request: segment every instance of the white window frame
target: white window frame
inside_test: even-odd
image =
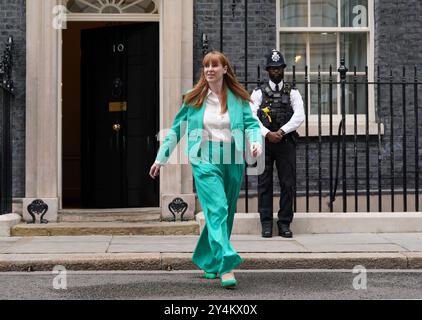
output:
[[[340,43],[339,38],[341,33],[367,33],[367,53],[368,81],[373,83],[375,71],[375,45],[374,37],[375,33],[374,22],[374,0],[368,0],[367,17],[368,23],[368,27],[341,27],[341,0],[337,0],[338,12],[338,23],[337,27],[311,27],[311,0],[308,0],[308,27],[281,27],[281,19],[282,13],[281,0],[276,0],[276,26],[277,30],[276,41],[277,48],[281,49],[280,36],[281,33],[303,33],[308,35],[311,33],[320,33],[324,32],[337,34],[337,61],[340,62]],[[378,134],[375,112],[375,100],[374,85],[369,85],[368,95],[369,119],[369,134]],[[318,135],[318,115],[310,114],[311,108],[311,95],[309,89],[308,102],[308,113],[309,135],[314,136]],[[333,134],[337,131],[338,125],[341,119],[341,99],[341,90],[340,85],[337,85],[337,114],[333,113]],[[361,135],[366,133],[366,118],[365,114],[357,114],[358,134]],[[354,114],[346,114],[346,134],[350,135],[354,134]],[[323,114],[321,117],[322,135],[329,135],[329,115]],[[308,37],[306,52],[306,65],[310,66],[310,42]],[[337,71],[339,66],[333,66],[333,74],[339,82],[340,77]],[[306,132],[304,123],[299,129],[299,133],[303,136]],[[307,72],[314,79],[318,72]],[[305,72],[296,70],[296,75],[305,75]],[[347,76],[354,76],[353,70],[349,70]],[[365,76],[365,72],[357,72],[357,76]],[[329,75],[329,72],[321,72],[321,75]],[[292,72],[286,72],[286,75],[292,75]],[[303,99],[305,98],[304,92],[301,92]],[[352,66],[345,66],[351,69]]]

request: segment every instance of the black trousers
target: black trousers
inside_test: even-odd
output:
[[[295,185],[296,151],[296,146],[293,140],[290,136],[285,136],[281,142],[277,143],[270,143],[267,139],[265,145],[265,170],[258,178],[258,210],[260,214],[260,218],[262,225],[272,225],[273,217],[273,175],[274,161],[277,169],[280,188],[280,198],[278,216],[278,227],[281,224],[290,224],[293,219],[293,205]]]

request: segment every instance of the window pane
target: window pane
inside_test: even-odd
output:
[[[368,0],[341,0],[341,15],[342,27],[368,27]]]
[[[337,0],[311,0],[311,27],[338,27],[338,19]]]
[[[321,71],[328,71],[331,64],[333,68],[333,70],[336,69],[337,59],[336,51],[337,49],[337,33],[310,33],[310,65],[311,71],[318,71],[318,65],[322,66],[321,67]]]
[[[346,93],[346,104],[345,109],[347,114],[354,114],[355,106],[355,99],[357,99],[357,114],[365,114],[366,107],[365,96],[365,91],[364,76],[357,76],[357,80],[356,87],[357,96],[355,98],[354,90],[355,92],[354,76],[347,76]]]
[[[330,104],[329,95],[329,75],[321,75],[321,82],[327,82],[327,84],[321,84],[321,114],[329,115],[329,108]],[[311,80],[313,82],[310,86],[311,104],[310,112],[314,115],[318,115],[318,84],[316,83],[318,80],[318,75],[312,75]],[[332,105],[333,115],[337,115],[337,87],[336,83],[337,79],[336,75],[333,74],[332,97]]]
[[[296,33],[285,33],[280,35],[280,51],[284,56],[287,66],[286,71],[292,71],[292,66],[295,65],[297,71],[304,71],[306,63],[306,34]]]
[[[346,33],[340,35],[340,56],[345,58],[346,66],[352,73],[356,65],[358,71],[364,72],[367,64],[367,33]]]
[[[307,19],[307,15],[308,1],[306,0],[280,0],[280,7],[281,11],[280,20],[281,18],[280,25],[282,27],[308,27]]]

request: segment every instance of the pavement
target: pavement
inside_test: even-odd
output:
[[[8,237],[0,238],[0,272],[23,271],[51,271],[57,265],[65,266],[69,270],[199,270],[190,260],[199,236],[187,235],[183,236],[61,236],[39,237]],[[262,269],[352,269],[359,265],[369,269],[422,269],[422,233],[346,233],[344,234],[296,234],[291,240],[275,236],[267,240],[257,235],[232,235],[231,243],[244,260],[238,269]]]

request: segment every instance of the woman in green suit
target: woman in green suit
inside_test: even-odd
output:
[[[200,79],[193,89],[186,94],[183,105],[176,116],[171,129],[162,143],[155,161],[150,170],[150,177],[155,178],[159,173],[160,169],[168,160],[172,152],[183,135],[187,124],[188,140],[188,155],[192,168],[197,194],[205,216],[206,224],[200,236],[192,258],[193,262],[205,272],[204,277],[213,279],[220,275],[222,287],[233,288],[237,283],[233,271],[243,260],[232,247],[230,240],[234,217],[245,166],[243,155],[245,148],[244,138],[245,132],[250,144],[250,151],[253,157],[257,157],[261,152],[262,141],[259,124],[252,114],[249,105],[250,97],[248,93],[238,82],[226,56],[220,52],[212,51],[205,56],[202,64],[203,68]]]

